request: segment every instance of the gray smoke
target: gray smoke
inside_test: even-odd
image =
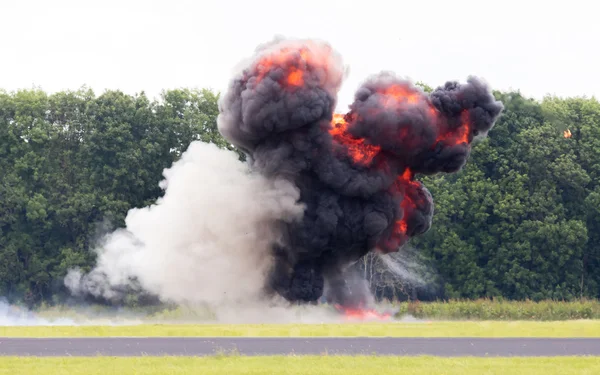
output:
[[[415,179],[416,174],[453,173],[461,169],[468,160],[473,137],[489,133],[503,108],[483,82],[470,76],[466,84],[448,82],[428,95],[411,83],[388,71],[369,77],[357,90],[349,112],[343,116],[333,114],[344,69],[341,58],[327,43],[321,41],[277,39],[258,48],[256,53],[234,77],[220,105],[219,129],[225,138],[246,152],[251,168],[269,178],[284,178],[300,189],[300,201],[307,207],[302,220],[291,223],[280,223],[282,242],[272,244],[275,261],[268,281],[271,291],[293,302],[315,302],[325,293],[339,304],[348,306],[365,305],[370,298],[362,286],[349,284],[354,277],[347,268],[370,251],[396,252],[412,238],[429,231],[434,210],[432,197],[426,187]]]

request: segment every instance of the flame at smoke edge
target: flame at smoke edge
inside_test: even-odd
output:
[[[335,304],[334,306],[336,310],[344,316],[345,320],[350,321],[365,321],[370,320],[387,321],[392,320],[393,314],[389,312],[382,313],[373,308],[366,308],[361,306],[357,307],[346,307],[339,304]]]

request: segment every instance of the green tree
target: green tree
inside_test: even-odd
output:
[[[169,167],[194,140],[210,141],[222,147],[232,148],[219,135],[216,125],[218,95],[208,90],[167,90],[159,101],[151,101],[143,93],[131,96],[118,91],[108,91],[99,96],[83,86],[80,90],[47,94],[40,90],[23,90],[12,93],[0,92],[0,169],[2,177],[0,188],[0,294],[12,300],[23,299],[30,304],[60,296],[64,291],[62,281],[68,269],[76,266],[88,270],[94,263],[93,243],[101,232],[101,224],[107,220],[114,226],[121,226],[129,208],[149,205],[163,193],[159,186],[164,168]]]
[[[413,242],[435,261],[448,297],[469,298],[499,296],[517,299],[531,298],[536,299],[550,298],[569,299],[584,296],[599,297],[598,282],[590,266],[598,261],[598,251],[595,246],[590,246],[597,221],[594,190],[595,168],[600,162],[594,145],[582,145],[578,138],[582,127],[590,134],[600,126],[597,103],[593,100],[547,98],[542,104],[525,98],[518,93],[495,93],[506,106],[504,114],[485,140],[474,145],[470,160],[464,170],[454,175],[427,177],[424,182],[432,191],[436,207],[433,226],[430,232]],[[575,136],[564,139],[562,131],[569,126]],[[589,143],[594,143],[599,138],[590,137]],[[585,149],[586,157],[581,157]]]

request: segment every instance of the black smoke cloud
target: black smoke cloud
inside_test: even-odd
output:
[[[503,109],[502,104],[495,100],[484,83],[471,76],[465,85],[450,81],[428,95],[419,88],[387,72],[369,77],[357,91],[349,112],[343,118],[334,116],[337,92],[342,82],[344,70],[341,57],[325,42],[310,40],[277,40],[258,47],[255,55],[234,78],[220,103],[219,130],[225,138],[245,152],[252,170],[269,178],[284,178],[298,187],[305,210],[302,221],[278,223],[282,239],[272,246],[273,266],[265,288],[293,302],[312,302],[318,300],[327,289],[329,301],[348,306],[365,303],[365,293],[352,289],[347,282],[347,267],[370,251],[397,252],[411,237],[424,233],[430,228],[433,214],[433,200],[428,190],[414,178],[416,174],[452,173],[461,169],[467,161],[473,136],[487,134]]]

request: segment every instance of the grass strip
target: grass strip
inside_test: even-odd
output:
[[[379,323],[305,324],[145,324],[125,326],[6,326],[0,327],[0,337],[600,337],[600,320],[577,320],[571,321],[539,322],[535,321],[455,321],[407,323],[403,322]]]
[[[529,320],[544,321],[590,319],[600,319],[600,300],[555,301],[551,300],[535,301],[510,301],[499,299],[479,299],[477,300],[453,300],[446,302],[406,302],[398,304],[399,310],[398,315],[409,314],[418,318],[438,319],[493,320]]]
[[[456,375],[482,374],[541,375],[600,374],[600,357],[548,357],[516,358],[476,358],[470,357],[446,358],[425,356],[421,357],[334,356],[272,356],[266,357],[217,356],[213,357],[133,357],[129,358],[117,357],[0,357],[0,374],[12,375],[17,374],[73,375],[84,374],[88,375],[123,374],[204,374],[296,374],[300,375],[335,374],[345,375],[382,374],[437,374]]]

